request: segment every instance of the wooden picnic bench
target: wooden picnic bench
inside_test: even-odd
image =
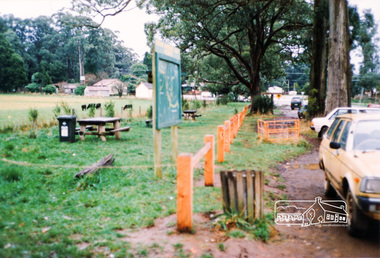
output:
[[[106,136],[109,135],[114,135],[116,139],[121,139],[121,137],[120,132],[125,131],[129,131],[130,127],[129,126],[125,127],[120,127],[120,122],[121,118],[117,117],[95,117],[97,118],[93,118],[81,119],[77,121],[79,123],[80,127],[79,131],[80,139],[84,141],[85,135],[96,135],[102,139],[102,141],[106,141]],[[106,123],[112,123],[114,127],[110,128],[106,128]],[[97,128],[96,129],[92,126],[97,126]]]
[[[183,113],[184,118],[186,119],[190,119],[195,120],[196,117],[200,117],[202,115],[200,114],[196,114],[197,111],[195,110],[184,110]]]

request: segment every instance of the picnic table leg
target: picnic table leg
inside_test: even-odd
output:
[[[120,121],[115,121],[114,124],[114,129],[119,129],[120,127]],[[115,137],[117,140],[121,139],[121,135],[120,131],[116,132],[115,133]]]
[[[80,125],[80,133],[79,133],[81,141],[82,140],[84,140],[86,128],[86,125]]]
[[[98,129],[99,137],[100,135],[102,141],[106,141],[106,137],[105,134],[106,132],[105,125],[100,125],[99,124]]]

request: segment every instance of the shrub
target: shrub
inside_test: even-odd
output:
[[[265,96],[257,95],[259,96],[255,96],[253,100],[253,111],[256,112],[263,114],[265,114],[273,111],[274,106],[273,102],[269,97]]]
[[[201,106],[201,105],[200,101],[196,100],[194,100],[192,104],[193,104],[193,109],[196,110],[200,108]]]
[[[75,95],[79,95],[83,96],[84,94],[84,93],[86,86],[82,85],[80,86],[79,86],[75,89],[74,93]]]
[[[89,110],[89,115],[88,113],[89,117],[94,117],[95,115],[95,111],[96,107],[92,105],[93,106],[89,106],[91,107],[87,110]]]
[[[54,117],[55,119],[60,115],[61,111],[61,108],[57,103],[56,106],[53,110]]]
[[[37,123],[38,114],[38,110],[36,109],[32,109],[32,107],[29,111],[29,120],[35,124]]]
[[[49,84],[42,88],[42,92],[48,94],[52,94],[57,92],[56,87],[53,85]]]
[[[106,114],[107,117],[114,117],[115,113],[114,108],[114,103],[111,101],[110,101],[105,104]]]
[[[62,101],[61,103],[61,107],[62,107],[64,112],[66,115],[70,115],[71,113],[71,109],[68,105],[68,104]]]
[[[36,83],[32,83],[28,84],[25,88],[25,90],[26,90],[33,93],[40,92],[40,85]]]
[[[153,112],[152,107],[153,106],[150,106],[147,111],[147,115],[148,119],[152,119]]]
[[[183,111],[184,110],[189,110],[189,102],[186,100],[184,100],[182,104]]]

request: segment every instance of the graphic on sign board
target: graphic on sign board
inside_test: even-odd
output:
[[[156,83],[155,88],[156,94],[156,128],[159,129],[172,126],[181,123],[182,119],[181,100],[180,59],[179,49],[163,43],[159,41],[156,41],[155,46],[155,56],[156,78]]]

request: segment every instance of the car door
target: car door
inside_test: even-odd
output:
[[[335,149],[329,148],[331,147],[326,145],[322,147],[326,148],[325,149],[325,158],[324,163],[326,171],[328,174],[330,178],[330,180],[334,187],[336,187],[340,188],[339,179],[339,174],[341,163],[341,159],[340,161],[339,157],[341,150],[339,149]],[[326,136],[331,138],[325,143],[335,142],[339,142],[340,136],[344,127],[345,123],[346,125],[346,120],[340,119],[335,121],[336,125],[335,127],[334,123],[331,128],[332,131],[327,132],[331,134]]]
[[[338,164],[339,162],[339,167],[337,173],[337,178],[340,189],[343,189],[343,184],[342,186],[343,179],[346,173],[348,168],[347,166],[349,162],[350,157],[348,155],[346,151],[347,144],[347,140],[350,133],[351,123],[350,119],[349,121],[348,119],[345,123],[341,133],[338,141],[340,144],[339,154],[336,157]]]

